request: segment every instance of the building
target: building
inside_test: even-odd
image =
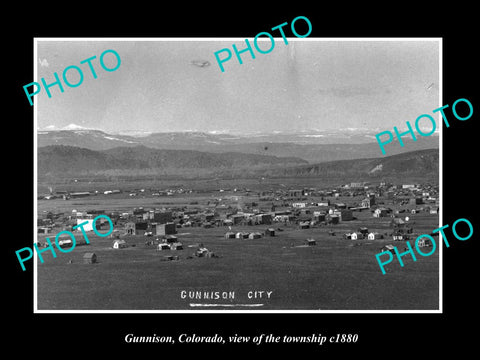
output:
[[[432,243],[430,239],[425,239],[427,238],[423,237],[418,240],[417,245],[419,247],[431,247],[432,245]]]
[[[383,235],[377,232],[370,232],[367,237],[368,240],[374,240],[383,239]]]
[[[306,221],[304,222],[300,222],[299,224],[299,228],[302,229],[306,229],[310,228],[310,223]]]
[[[160,224],[155,224],[156,235],[169,235],[176,234],[177,232],[176,224],[172,222],[168,222],[170,223]]]
[[[125,240],[115,240],[112,247],[115,249],[127,248],[127,242],[126,244]]]
[[[273,224],[272,223],[272,215],[270,214],[263,214],[259,215],[261,216],[261,223],[267,225]]]
[[[170,245],[169,245],[166,243],[159,243],[157,247],[157,251],[171,250],[170,249]]]
[[[359,233],[354,232],[350,234],[350,239],[353,240],[358,240],[359,235],[357,234]]]
[[[391,223],[390,221],[390,226],[393,226],[395,228],[402,228],[406,226],[406,222],[401,218],[392,218]]]
[[[267,236],[274,237],[275,235],[275,230],[273,228],[269,228],[265,230],[265,236]]]
[[[154,212],[153,217],[153,222],[155,222],[159,224],[165,224],[173,221],[172,212],[170,211],[166,212]]]
[[[135,235],[135,223],[133,222],[127,222],[126,224],[125,222],[124,228],[125,234],[130,235]]]
[[[291,198],[301,198],[304,194],[303,190],[299,190],[297,189],[295,190],[289,190],[288,192],[288,196]]]
[[[390,212],[390,210],[386,208],[376,208],[373,213],[373,217],[378,217],[376,218],[384,217],[388,217]]]
[[[240,239],[247,239],[249,235],[249,233],[247,232],[238,232],[235,234],[235,238]]]
[[[353,220],[353,214],[352,210],[346,209],[342,209],[340,212],[340,216],[342,221],[348,221]]]
[[[83,255],[83,263],[88,264],[92,264],[97,262],[97,258],[96,254],[91,252],[88,252]]]
[[[170,249],[173,250],[183,250],[183,244],[179,242],[175,242],[175,243],[170,244]]]
[[[84,231],[93,231],[93,219],[89,218],[78,218],[76,219],[77,225],[78,225],[85,222],[87,223],[81,226],[83,227],[80,227],[76,228],[77,231],[82,231],[82,228],[83,228]]]
[[[170,244],[178,242],[178,238],[176,236],[172,235],[166,235],[164,239],[164,242]]]
[[[144,235],[149,229],[149,222],[145,221],[137,221],[139,222],[135,222],[135,235]]]
[[[232,220],[234,225],[236,225],[241,224],[244,220],[244,215],[243,215],[235,214],[237,215],[232,215],[231,220]]]
[[[225,239],[228,239],[235,238],[235,233],[233,232],[228,232],[226,233],[225,234]]]
[[[328,221],[332,224],[338,224],[340,219],[338,215],[331,214],[330,216],[329,214],[329,219]]]
[[[254,233],[250,233],[248,236],[249,239],[257,239],[262,237],[261,233],[257,232],[252,232]]]
[[[396,241],[400,241],[404,240],[403,234],[399,233],[394,233],[393,236],[393,240]]]
[[[393,245],[389,244],[384,246],[379,250],[383,252],[387,252],[390,251],[393,255],[394,253],[394,249],[395,247]]]
[[[307,239],[306,241],[306,245],[310,246],[314,246],[316,245],[316,241],[313,239]]]
[[[409,200],[409,204],[412,205],[419,205],[423,204],[423,198],[418,196],[414,198],[410,198]]]

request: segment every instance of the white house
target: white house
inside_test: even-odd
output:
[[[127,242],[126,244],[125,240],[115,240],[113,244],[113,248],[116,249],[126,248],[127,246]]]
[[[351,240],[358,240],[358,234],[356,232],[352,232],[354,233],[351,233]]]
[[[383,237],[384,236],[377,232],[370,232],[367,237],[368,237],[368,240],[373,240],[382,239]]]
[[[77,231],[82,231],[81,227],[82,228],[83,226],[84,231],[93,231],[93,219],[81,218],[77,218],[76,220],[78,225],[82,223],[87,222],[87,224],[83,225],[80,227],[76,228]]]
[[[304,208],[306,207],[306,203],[304,202],[295,202],[297,203],[292,203],[292,207],[297,208]]]

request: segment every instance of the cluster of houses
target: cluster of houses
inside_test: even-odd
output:
[[[352,240],[361,239],[375,240],[390,236],[395,240],[407,240],[413,236],[413,230],[398,216],[401,212],[415,214],[421,212],[438,213],[438,186],[428,184],[416,185],[394,185],[383,183],[377,186],[372,186],[367,183],[357,182],[328,190],[306,189],[281,189],[257,192],[258,200],[252,201],[255,197],[249,189],[239,190],[235,188],[235,194],[222,191],[222,197],[209,200],[207,204],[200,205],[194,200],[189,205],[158,209],[134,208],[127,211],[108,211],[100,210],[78,211],[74,210],[70,213],[45,213],[39,214],[37,223],[38,233],[49,234],[55,226],[71,231],[73,226],[91,220],[100,214],[107,214],[115,225],[112,236],[118,238],[113,247],[120,248],[128,245],[119,238],[123,235],[135,235],[158,236],[167,241],[156,245],[162,248],[182,248],[173,239],[179,228],[201,228],[222,227],[266,225],[263,231],[226,231],[225,238],[255,239],[267,236],[275,236],[274,223],[303,229],[330,224],[333,225],[354,220],[356,211],[369,211],[374,218],[391,217],[393,230],[391,234],[376,232],[360,228],[356,231],[344,233],[344,238]],[[191,193],[192,189],[167,190],[170,195]],[[91,193],[65,193],[65,197],[86,196]],[[357,196],[362,200],[348,201],[347,196]],[[96,227],[101,229],[109,224],[100,222]],[[273,199],[270,205],[264,199]],[[91,222],[85,229],[91,231]],[[118,192],[113,190],[107,194]]]

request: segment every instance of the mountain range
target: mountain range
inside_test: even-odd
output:
[[[169,150],[187,150],[221,154],[222,153],[234,153],[252,154],[264,156],[299,158],[313,164],[327,161],[370,158],[379,157],[381,152],[374,135],[382,130],[351,129],[331,130],[309,130],[293,133],[283,133],[275,132],[267,134],[257,133],[239,135],[224,133],[208,133],[195,131],[185,132],[154,133],[110,134],[100,130],[86,129],[72,124],[61,130],[53,130],[49,128],[42,130],[38,130],[38,148],[53,145],[65,145],[99,151],[122,147],[135,147],[142,146],[154,149]],[[429,137],[419,136],[415,142],[410,138],[406,137],[402,139],[405,144],[402,148],[396,139],[386,146],[387,155],[392,155],[419,150],[439,148],[439,137],[433,135]]]

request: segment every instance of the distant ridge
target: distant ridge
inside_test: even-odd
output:
[[[226,133],[208,133],[192,131],[188,132],[145,133],[140,136],[136,133],[131,135],[119,134],[108,134],[99,130],[82,128],[73,123],[60,130],[46,128],[38,131],[38,146],[42,147],[50,145],[66,145],[95,150],[106,150],[118,147],[129,147],[144,146],[155,149],[174,150],[192,150],[213,153],[233,152],[283,157],[295,157],[303,159],[313,164],[328,161],[377,157],[381,155],[381,151],[374,138],[374,129],[368,132],[364,129],[324,130],[316,130],[293,133],[282,133],[274,132],[270,134],[234,135]],[[420,137],[414,142],[406,136],[403,140],[406,146],[400,147],[398,140],[386,145],[386,149],[388,156],[406,152],[426,149],[439,148],[439,136],[433,136],[429,137]]]

